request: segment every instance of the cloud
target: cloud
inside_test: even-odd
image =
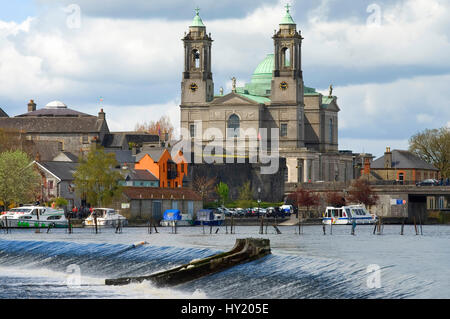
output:
[[[77,1],[81,9],[81,28],[70,28],[68,21],[71,14],[63,10],[71,1],[62,1],[56,6],[48,0],[40,0],[39,15],[19,23],[0,21],[0,106],[11,115],[24,113],[28,99],[34,98],[40,106],[52,100],[61,100],[71,107],[95,114],[98,110],[97,100],[99,96],[105,97],[105,108],[112,130],[132,130],[137,121],[155,119],[169,111],[175,127],[179,127],[179,104],[181,75],[183,67],[183,45],[181,39],[192,20],[193,12],[179,1],[168,1],[156,4],[152,1],[136,0],[131,7],[128,1],[120,0],[108,1],[108,5],[86,0]],[[296,1],[291,11],[304,38],[302,49],[302,60],[306,85],[326,89],[332,81],[341,109],[339,121],[341,139],[394,140],[405,140],[415,132],[428,127],[439,127],[447,124],[450,114],[444,104],[448,94],[446,84],[450,82],[450,20],[450,3],[438,0],[393,1],[379,6],[381,15],[380,26],[367,25],[367,18],[373,13],[365,11],[373,1],[316,1]],[[214,40],[212,62],[216,94],[221,86],[230,91],[230,78],[235,75],[239,86],[249,81],[254,70],[267,54],[273,52],[272,35],[284,13],[284,1],[246,2],[237,6],[234,0],[221,4],[207,0],[193,4],[202,7],[201,16]]]

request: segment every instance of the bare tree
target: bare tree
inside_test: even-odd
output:
[[[135,131],[138,132],[144,132],[156,135],[162,136],[162,134],[166,133],[168,134],[169,142],[172,138],[174,133],[174,128],[168,116],[163,116],[157,121],[151,121],[147,122],[139,123],[135,125]]]
[[[204,202],[210,199],[212,194],[215,192],[215,188],[216,180],[215,178],[208,178],[205,176],[196,176],[193,180],[193,189],[199,193],[201,197],[203,202]]]

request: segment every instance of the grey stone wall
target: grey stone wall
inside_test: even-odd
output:
[[[227,184],[230,190],[229,194],[231,199],[236,200],[239,196],[239,189],[245,182],[249,181],[254,195],[254,199],[258,199],[258,195],[257,188],[261,188],[261,201],[275,202],[282,201],[284,196],[284,173],[286,169],[286,160],[280,157],[279,168],[275,174],[261,174],[261,165],[252,163],[211,164],[197,164],[193,163],[188,165],[188,179],[192,182],[198,176],[205,176],[209,178],[216,178],[217,183],[222,182]]]

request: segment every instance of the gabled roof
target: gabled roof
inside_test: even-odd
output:
[[[94,116],[87,117],[24,117],[4,118],[0,118],[0,127],[13,129],[21,131],[25,133],[99,133],[102,129],[105,121]]]
[[[111,149],[104,149],[105,153],[111,153],[115,154],[115,157],[118,163],[122,163],[120,164],[126,163],[130,164],[135,163],[136,158],[135,155],[133,155],[131,150]]]
[[[232,93],[216,98],[211,102],[211,106],[218,105],[222,106],[228,104],[232,105],[236,104],[237,105],[242,104],[246,105],[255,104],[253,105],[260,104],[264,104],[264,102],[270,102],[270,99],[260,96],[254,96],[247,94],[231,92]]]
[[[421,169],[439,171],[434,166],[424,161],[414,154],[408,151],[402,150],[392,150],[392,168],[399,169]],[[372,162],[371,167],[373,169],[384,169],[385,159],[385,155],[377,159]]]
[[[169,151],[165,148],[153,148],[147,147],[149,148],[143,148],[140,153],[136,155],[136,161],[140,161],[145,155],[149,155],[151,159],[155,162],[158,162],[160,159],[165,150]]]
[[[159,181],[159,179],[148,170],[142,169],[131,169],[130,171],[126,173],[125,178],[125,180],[144,181]]]
[[[70,181],[74,180],[73,173],[76,171],[78,163],[70,162],[57,162],[53,161],[39,162],[34,161],[37,165],[49,172],[56,177],[61,181]]]

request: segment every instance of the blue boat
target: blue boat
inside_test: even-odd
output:
[[[165,211],[163,215],[163,219],[161,220],[160,225],[165,227],[172,226],[184,226],[191,226],[193,225],[193,221],[191,217],[185,214],[182,214],[180,210],[176,209],[169,209]]]
[[[225,214],[211,209],[204,209],[197,211],[197,217],[195,223],[195,225],[204,225],[217,226],[221,226],[224,222],[225,218]]]

